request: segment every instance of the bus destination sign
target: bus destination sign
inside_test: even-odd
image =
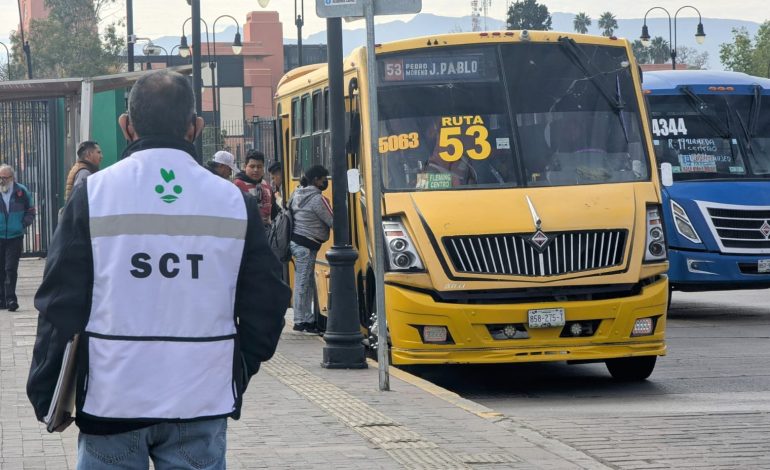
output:
[[[460,80],[472,80],[485,79],[484,54],[473,54],[471,55],[437,56],[397,57],[387,58],[382,61],[381,74],[383,82],[449,81]]]

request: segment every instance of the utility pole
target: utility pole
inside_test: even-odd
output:
[[[192,45],[193,87],[195,99],[196,114],[199,118],[202,114],[202,88],[201,65],[201,42],[200,25],[201,21],[200,4],[200,0],[188,0],[191,5],[192,37]],[[202,163],[202,132],[195,140],[196,153],[195,158],[198,163]]]
[[[128,72],[134,72],[134,49],[135,39],[133,29],[133,5],[132,7],[133,0],[126,0],[126,7],[127,11],[126,16],[127,38],[127,62]]]

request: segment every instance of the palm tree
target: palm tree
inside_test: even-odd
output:
[[[670,60],[670,55],[671,51],[669,43],[662,36],[656,36],[650,41],[650,45],[648,48],[650,60],[654,64],[663,64]]]
[[[590,27],[592,23],[591,19],[585,12],[581,12],[574,16],[573,25],[574,31],[583,34],[587,34],[589,25]]]
[[[611,12],[607,11],[602,14],[598,20],[598,24],[599,28],[603,30],[602,33],[603,36],[609,37],[613,36],[614,31],[618,28],[618,24],[615,16]]]

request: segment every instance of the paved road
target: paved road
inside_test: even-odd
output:
[[[421,376],[506,415],[514,425],[538,430],[544,436],[556,439],[612,467],[623,469],[652,468],[770,468],[770,290],[706,293],[675,293],[669,315],[668,339],[669,355],[660,359],[651,379],[641,384],[618,384],[613,382],[602,364],[572,366],[561,364],[467,367],[445,367],[420,372]]]

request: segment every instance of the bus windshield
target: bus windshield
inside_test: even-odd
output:
[[[770,178],[770,115],[766,112],[753,113],[753,109],[761,104],[761,97],[756,98],[750,95],[694,94],[689,93],[682,95],[649,95],[652,135],[658,163],[669,162],[672,166],[675,180]]]
[[[379,152],[382,163],[385,190],[400,191],[595,184],[649,180],[649,163],[643,138],[637,96],[625,48],[593,45],[524,43],[456,47],[378,56]]]

